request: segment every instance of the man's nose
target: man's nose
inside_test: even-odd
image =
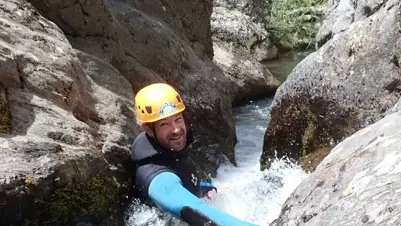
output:
[[[180,131],[180,127],[178,125],[178,123],[177,125],[174,121],[172,124],[172,132],[174,133],[178,133]]]

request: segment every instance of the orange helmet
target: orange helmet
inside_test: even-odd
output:
[[[135,99],[136,118],[142,123],[147,123],[154,122],[161,119],[166,118],[177,113],[181,112],[185,110],[185,106],[182,99],[177,91],[172,87],[164,83],[156,83],[147,86],[143,88],[136,94]]]

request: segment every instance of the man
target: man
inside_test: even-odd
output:
[[[186,109],[182,99],[175,89],[168,85],[163,83],[157,83],[145,87],[138,92],[135,98],[135,106],[137,119],[142,125],[144,131],[137,136],[132,145],[131,150],[131,155],[133,160],[136,165],[134,184],[136,188],[140,193],[142,198],[177,217],[182,219],[191,225],[249,226],[254,225],[240,220],[216,208],[209,206],[200,199],[206,191],[214,188],[210,183],[200,182],[197,170],[194,164],[188,155],[187,146],[191,141],[182,112]]]

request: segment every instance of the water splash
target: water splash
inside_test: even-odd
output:
[[[220,192],[214,194],[212,200],[204,199],[204,201],[213,206],[219,208],[236,217],[255,224],[266,226],[277,218],[286,199],[297,186],[303,180],[308,176],[299,165],[290,162],[286,159],[276,159],[272,164],[270,168],[264,171],[260,171],[260,166],[259,159],[262,152],[263,139],[269,117],[268,108],[271,102],[271,99],[253,102],[233,111],[238,139],[238,142],[235,148],[237,163],[237,168],[227,161],[218,168],[216,177],[211,181],[219,188]],[[186,226],[189,225],[165,213],[163,213],[156,208],[150,208],[135,201],[127,211],[126,226]]]

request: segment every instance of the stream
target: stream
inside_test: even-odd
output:
[[[284,159],[276,159],[270,168],[264,171],[260,171],[260,166],[259,159],[262,153],[263,139],[269,119],[269,108],[273,98],[268,98],[255,101],[251,101],[245,105],[233,109],[233,113],[235,121],[236,130],[238,141],[235,148],[237,167],[228,162],[220,165],[217,171],[217,175],[211,182],[222,191],[215,193],[211,200],[204,199],[204,201],[215,207],[219,208],[236,217],[255,224],[263,226],[267,226],[275,219],[279,216],[282,205],[299,183],[309,176],[296,164],[290,163]],[[165,226],[170,225],[175,226],[187,224],[167,214],[160,211],[156,208],[150,208],[134,200],[126,213],[125,226]],[[283,81],[295,65],[307,55],[306,53],[287,56],[281,59],[265,64],[278,79]]]

